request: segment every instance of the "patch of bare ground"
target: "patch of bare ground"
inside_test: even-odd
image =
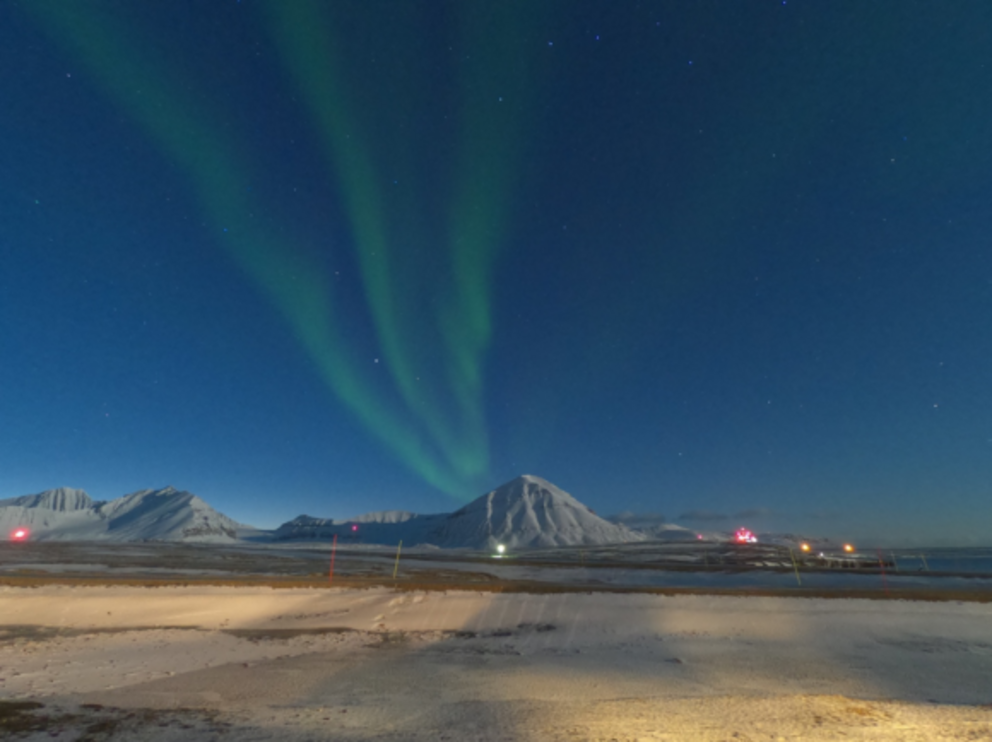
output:
[[[0,700],[0,738],[15,740],[40,734],[55,738],[65,733],[78,742],[95,742],[113,739],[120,740],[138,737],[144,729],[151,727],[163,730],[171,727],[180,734],[220,733],[230,729],[231,723],[220,720],[218,712],[207,709],[118,709],[97,704],[85,704],[69,709],[49,706],[36,701]]]
[[[132,632],[185,629],[190,627],[162,626],[137,626],[105,628],[84,628],[43,626],[34,624],[24,625],[11,624],[0,626],[0,645],[47,641],[55,639],[91,635],[121,633],[125,631]]]
[[[643,698],[578,702],[486,702],[447,704],[411,724],[409,719],[391,717],[388,723],[370,723],[360,708],[340,706],[306,708],[298,706],[266,709],[264,713],[223,711],[198,708],[153,709],[149,708],[125,709],[93,704],[62,708],[31,701],[0,702],[0,734],[4,739],[29,740],[64,737],[83,742],[121,742],[128,740],[202,742],[226,739],[291,742],[320,739],[405,741],[448,740],[508,741],[535,738],[551,742],[632,741],[756,742],[760,740],[822,742],[844,739],[854,742],[977,742],[992,739],[992,714],[976,707],[937,706],[861,700],[835,695],[799,695],[770,698],[731,696],[689,699]]]
[[[329,634],[339,634],[355,632],[357,630],[347,627],[330,626],[332,627],[304,628],[281,629],[271,628],[260,629],[256,628],[234,629],[222,629],[221,633],[254,642],[277,640],[286,640],[303,636],[321,636]]]
[[[541,581],[504,579],[490,574],[452,570],[422,570],[396,579],[383,575],[333,577],[330,581],[326,576],[286,577],[267,575],[207,576],[110,576],[102,574],[0,574],[0,585],[25,588],[59,585],[71,586],[184,587],[196,586],[294,588],[340,588],[363,589],[382,587],[405,591],[422,591],[431,592],[461,590],[501,593],[557,594],[574,593],[613,593],[669,595],[718,595],[752,597],[818,598],[992,603],[992,591],[981,589],[972,590],[917,587],[895,588],[714,587],[642,587],[546,583]]]
[[[558,713],[549,716],[541,731],[541,739],[557,742],[580,740],[692,740],[702,742],[744,742],[800,740],[807,742],[833,742],[841,739],[862,742],[977,742],[992,739],[992,715],[976,707],[932,706],[886,701],[867,701],[835,695],[798,695],[772,698],[724,697],[702,699],[623,699],[597,702],[575,710],[567,719]]]

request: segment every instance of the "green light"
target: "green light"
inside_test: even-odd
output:
[[[513,28],[529,6],[525,3],[461,4],[461,43],[472,52],[461,66],[459,109],[461,114],[454,174],[453,198],[444,234],[451,280],[435,280],[429,289],[441,299],[434,328],[410,327],[405,320],[414,314],[400,304],[404,296],[396,251],[406,235],[387,235],[391,218],[381,186],[389,181],[375,170],[374,159],[358,116],[352,112],[354,92],[346,83],[333,34],[334,16],[321,3],[301,1],[290,3],[273,1],[265,5],[284,57],[304,101],[308,102],[328,160],[345,195],[364,284],[385,361],[405,405],[419,419],[458,478],[469,483],[488,470],[488,441],[483,403],[483,363],[491,335],[491,287],[493,266],[503,237],[506,206],[519,141],[519,112],[528,95],[520,86],[527,78],[526,61],[530,57]],[[441,400],[431,386],[418,383],[428,372],[418,362],[413,347],[426,336],[435,337],[446,378]],[[401,173],[403,182],[417,182],[418,172]],[[504,104],[496,90],[517,101],[516,105]]]
[[[514,28],[534,4],[521,1],[459,4],[459,42],[472,52],[456,79],[457,139],[448,192],[453,194],[441,224],[431,222],[415,157],[402,158],[398,180],[406,184],[399,198],[384,190],[394,179],[374,157],[379,148],[397,145],[375,140],[375,128],[352,102],[354,94],[337,53],[333,8],[310,0],[273,0],[262,6],[283,60],[309,112],[345,205],[354,249],[379,350],[392,381],[395,397],[382,394],[367,382],[337,320],[331,282],[284,234],[261,227],[229,228],[219,242],[284,317],[329,387],[373,434],[428,483],[451,494],[468,498],[487,473],[490,458],[484,406],[484,362],[492,331],[492,275],[507,221],[507,205],[519,150],[521,112],[528,93],[527,48]],[[209,110],[184,81],[170,80],[169,71],[134,42],[134,33],[106,12],[53,0],[36,0],[26,6],[89,66],[109,94],[188,175],[206,217],[215,225],[239,225],[255,207],[243,185],[250,181],[246,157],[217,123],[222,116]],[[411,256],[413,246],[445,256],[443,269],[435,270]],[[433,315],[416,310],[424,294],[437,298]],[[411,43],[409,34],[395,38],[398,45]]]

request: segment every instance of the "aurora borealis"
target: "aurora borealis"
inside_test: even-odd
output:
[[[244,189],[250,154],[239,153],[218,134],[217,116],[191,101],[190,85],[171,80],[164,63],[143,52],[108,9],[41,2],[34,6],[46,25],[87,63],[98,80],[170,158],[185,168],[204,215],[225,235],[220,243],[280,311],[334,393],[379,440],[428,483],[454,496],[489,472],[481,361],[490,337],[490,284],[493,259],[499,245],[518,134],[514,120],[525,95],[526,53],[509,33],[490,34],[491,27],[510,29],[526,4],[504,3],[493,9],[459,7],[453,14],[456,42],[483,60],[469,65],[455,93],[457,108],[450,205],[441,225],[422,224],[430,203],[419,182],[415,143],[396,136],[399,146],[390,147],[392,132],[369,135],[387,117],[412,115],[413,103],[398,106],[395,98],[405,95],[387,80],[378,81],[363,112],[336,56],[344,33],[341,9],[314,2],[258,4],[266,25],[307,110],[333,183],[338,187],[379,355],[391,378],[395,399],[383,399],[354,365],[355,350],[342,333],[331,285],[311,259],[288,240],[259,225],[243,225],[243,217],[257,207]],[[422,262],[410,259],[411,247],[439,245],[443,261],[426,275]],[[396,53],[402,57],[416,13],[396,30]],[[438,300],[435,317],[425,317],[416,305],[426,295]],[[502,89],[509,104],[474,91],[495,88]],[[505,67],[516,69],[516,76],[491,72]],[[395,149],[381,162],[381,149]]]
[[[992,394],[985,387],[992,371],[989,146],[982,123],[990,112],[992,63],[984,41],[992,14],[972,4],[760,2],[651,3],[249,0],[212,3],[36,0],[0,4],[5,75],[0,178],[5,188],[0,389],[2,498],[62,485],[83,487],[99,498],[170,483],[195,492],[236,518],[268,525],[301,513],[344,516],[374,509],[447,510],[525,471],[550,479],[600,511],[660,512],[677,522],[720,525],[748,512],[751,525],[983,540],[975,516],[992,517]]]

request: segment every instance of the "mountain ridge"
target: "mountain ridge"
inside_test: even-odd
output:
[[[542,478],[532,475],[522,475],[468,503],[454,512],[429,515],[408,514],[404,511],[382,511],[347,520],[320,519],[302,515],[274,530],[276,540],[324,540],[335,537],[346,542],[394,544],[401,540],[408,545],[426,545],[447,548],[495,549],[500,543],[508,548],[605,544],[645,540],[645,536],[620,524],[609,523],[571,495]],[[410,517],[390,522],[384,515],[401,512]]]
[[[8,533],[20,528],[28,528],[31,540],[168,541],[235,542],[247,527],[215,510],[194,494],[170,486],[160,489],[144,489],[112,500],[94,501],[84,490],[62,487],[36,494],[0,500],[0,533]]]
[[[169,486],[158,489],[142,489],[112,500],[93,500],[84,490],[61,487],[35,494],[0,500],[0,538],[22,528],[29,529],[31,540],[180,541],[231,543],[246,539],[257,541],[337,541],[354,544],[405,545],[445,548],[495,549],[500,543],[508,549],[592,545],[687,537],[688,530],[666,524],[650,531],[629,527],[621,521],[603,518],[566,491],[535,475],[521,475],[449,513],[419,514],[403,510],[376,511],[345,519],[321,518],[303,514],[267,532],[237,522],[213,508],[195,494]]]

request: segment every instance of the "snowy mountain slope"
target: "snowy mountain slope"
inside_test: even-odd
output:
[[[655,514],[637,514],[627,511],[610,516],[606,516],[606,520],[612,523],[625,526],[644,535],[649,541],[682,541],[697,540],[698,532],[678,525],[666,522],[663,516]]]
[[[511,548],[599,544],[644,540],[643,536],[623,526],[609,523],[569,494],[543,479],[530,475],[523,475],[480,497],[449,516],[427,536],[430,542],[442,547],[493,548],[499,543]]]
[[[391,524],[407,522],[412,520],[425,518],[430,516],[420,515],[406,511],[392,510],[388,511],[378,511],[369,513],[355,517],[350,521],[358,523],[376,523]]]
[[[95,503],[84,490],[62,487],[36,494],[0,500],[0,508],[7,507],[38,508],[62,513],[90,509]]]
[[[653,541],[686,541],[698,539],[698,532],[675,524],[665,523],[647,527],[627,526],[634,530],[645,535],[646,538]]]
[[[0,501],[0,538],[21,526],[30,530],[32,540],[90,540],[133,541],[138,540],[228,542],[234,541],[245,527],[213,509],[201,499],[190,493],[168,487],[158,490],[143,490],[111,501],[93,501],[84,491],[65,488]]]
[[[610,523],[597,515],[572,496],[539,477],[525,475],[505,484],[473,501],[452,514],[419,515],[398,511],[373,513],[347,520],[321,519],[301,516],[279,527],[274,534],[277,539],[296,540],[328,540],[337,534],[339,542],[395,545],[401,540],[407,545],[427,544],[449,548],[491,549],[501,543],[510,548],[596,544],[644,540],[644,536],[623,526]]]
[[[398,510],[369,513],[346,520],[324,519],[302,515],[267,533],[242,525],[216,511],[196,495],[170,487],[157,490],[142,490],[111,501],[94,501],[82,490],[63,488],[0,501],[0,539],[18,528],[29,528],[32,540],[173,541],[230,542],[246,538],[254,540],[329,541],[336,535],[340,543],[430,545],[451,548],[490,549],[501,543],[511,549],[550,546],[588,545],[690,537],[691,531],[665,523],[641,529],[601,518],[569,494],[539,477],[525,475],[505,484],[451,513],[424,515]]]
[[[426,538],[437,524],[447,518],[448,514],[432,515],[421,515],[400,511],[381,511],[366,514],[350,519],[323,519],[302,515],[278,527],[272,535],[278,540],[307,540],[330,541],[336,535],[340,543],[353,543],[394,545],[401,541],[410,546],[429,542]]]

